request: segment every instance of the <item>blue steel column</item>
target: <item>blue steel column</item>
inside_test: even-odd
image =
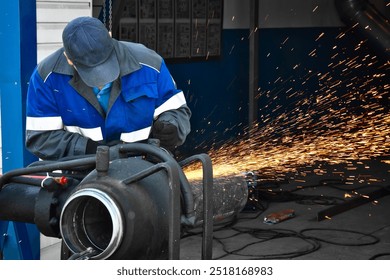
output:
[[[26,165],[36,159],[26,151],[24,143],[25,136],[25,104],[28,81],[37,61],[36,54],[36,48],[37,44],[36,35],[36,1],[26,0],[14,0],[10,1],[1,1],[0,14],[0,96],[1,112],[2,134],[2,159],[3,173]],[[39,232],[35,225],[15,222],[0,221],[0,251],[4,259],[39,259],[40,244],[39,241]]]

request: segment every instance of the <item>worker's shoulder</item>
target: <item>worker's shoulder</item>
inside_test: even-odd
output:
[[[49,74],[53,72],[57,72],[63,74],[71,74],[69,65],[66,60],[65,56],[63,54],[64,51],[62,47],[54,52],[43,59],[38,65],[37,69],[38,73],[44,81]]]
[[[147,65],[152,67],[158,70],[160,70],[160,69],[163,59],[160,55],[153,50],[148,48],[142,44],[138,43],[129,42],[123,41],[119,41],[119,45],[120,44],[125,47],[129,50],[131,55],[141,64]]]

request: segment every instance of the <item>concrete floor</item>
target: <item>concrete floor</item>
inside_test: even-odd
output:
[[[372,201],[363,197],[363,204],[354,207],[339,200],[346,210],[320,221],[316,218],[320,211],[333,207],[333,205],[311,204],[313,202],[325,202],[317,198],[313,201],[309,200],[299,201],[295,196],[295,201],[287,201],[289,197],[275,197],[261,201],[265,207],[264,211],[252,212],[241,212],[234,224],[216,227],[214,234],[213,259],[291,259],[314,260],[347,260],[390,259],[390,195],[387,195]],[[383,159],[361,162],[354,162],[329,166],[325,165],[313,167],[307,167],[302,169],[304,176],[298,175],[288,175],[288,181],[276,185],[268,183],[263,184],[262,188],[275,190],[293,190],[299,187],[304,187],[293,193],[298,195],[343,198],[345,194],[353,194],[346,201],[354,201],[363,195],[386,187],[390,194],[390,165]],[[201,255],[201,245],[202,237],[198,234],[183,237],[181,244],[181,259],[199,259]],[[276,224],[264,224],[264,217],[272,213],[287,209],[295,210],[295,217],[289,219]],[[357,194],[351,193],[352,189],[357,189]]]
[[[292,192],[297,195],[304,195],[314,199],[301,200],[302,196],[294,196],[294,201],[289,201],[289,197],[272,196],[260,199],[261,204],[264,208],[260,211],[244,211],[238,215],[237,219],[223,225],[215,225],[214,230],[213,253],[213,259],[290,259],[313,260],[347,260],[390,259],[390,194],[371,201],[366,198],[363,204],[355,207],[338,200],[344,198],[346,193],[353,196],[345,198],[347,202],[355,201],[364,195],[384,188],[389,189],[390,181],[390,166],[386,158],[362,162],[352,162],[348,164],[324,165],[306,167],[294,174],[285,174],[285,181],[261,183],[260,189],[270,189],[274,192],[281,190],[285,191],[300,190]],[[202,238],[198,229],[189,232],[182,238],[180,244],[181,250],[180,257],[187,260],[201,259],[201,250]],[[264,217],[271,213],[277,212],[286,209],[291,209],[295,211],[295,216],[289,219],[276,224],[264,224]],[[318,213],[334,206],[324,205],[324,201],[337,202],[346,206],[343,212],[333,215],[321,221],[317,220]],[[59,259],[59,243],[54,243],[42,250],[41,259]],[[352,193],[355,188],[358,193]]]

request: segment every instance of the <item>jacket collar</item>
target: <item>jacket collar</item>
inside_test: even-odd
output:
[[[139,63],[128,48],[122,43],[114,39],[114,44],[115,50],[120,67],[120,78],[140,69],[142,67]]]
[[[63,53],[65,49],[61,48],[60,50],[57,50],[58,60],[54,67],[53,72],[66,75],[72,76],[72,78],[68,83],[82,96],[103,116],[106,115],[104,111],[101,107],[92,90],[92,88],[88,87],[82,80],[77,72],[73,66],[69,65]],[[138,70],[142,67],[132,54],[130,50],[123,44],[114,39],[114,44],[115,50],[120,67],[120,77],[114,82],[110,97],[108,109],[108,113],[113,104],[116,99],[120,94],[121,90],[121,85],[120,78]]]
[[[120,78],[140,69],[142,67],[139,63],[128,48],[122,43],[114,39],[114,43],[115,51],[119,62],[120,70]],[[57,50],[59,56],[56,64],[52,72],[73,76],[75,76],[75,69],[70,65],[68,63],[63,53],[64,52],[64,48],[59,49],[61,50]]]
[[[57,62],[55,64],[53,68],[53,72],[61,74],[73,76],[75,72],[75,69],[68,63],[66,58],[64,54],[64,48],[62,48],[56,51],[56,55],[58,56]]]

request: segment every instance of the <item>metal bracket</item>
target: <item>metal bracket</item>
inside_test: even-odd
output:
[[[317,213],[317,221],[321,221],[328,218],[356,207],[374,200],[385,196],[390,195],[390,191],[384,188],[383,188],[376,190],[359,197],[349,200],[341,204],[330,207]]]
[[[210,157],[206,154],[199,154],[188,158],[184,160],[179,163],[182,167],[199,160],[202,164],[203,178],[203,226],[202,247],[202,259],[212,259],[212,255],[213,227],[213,175],[212,162]]]

